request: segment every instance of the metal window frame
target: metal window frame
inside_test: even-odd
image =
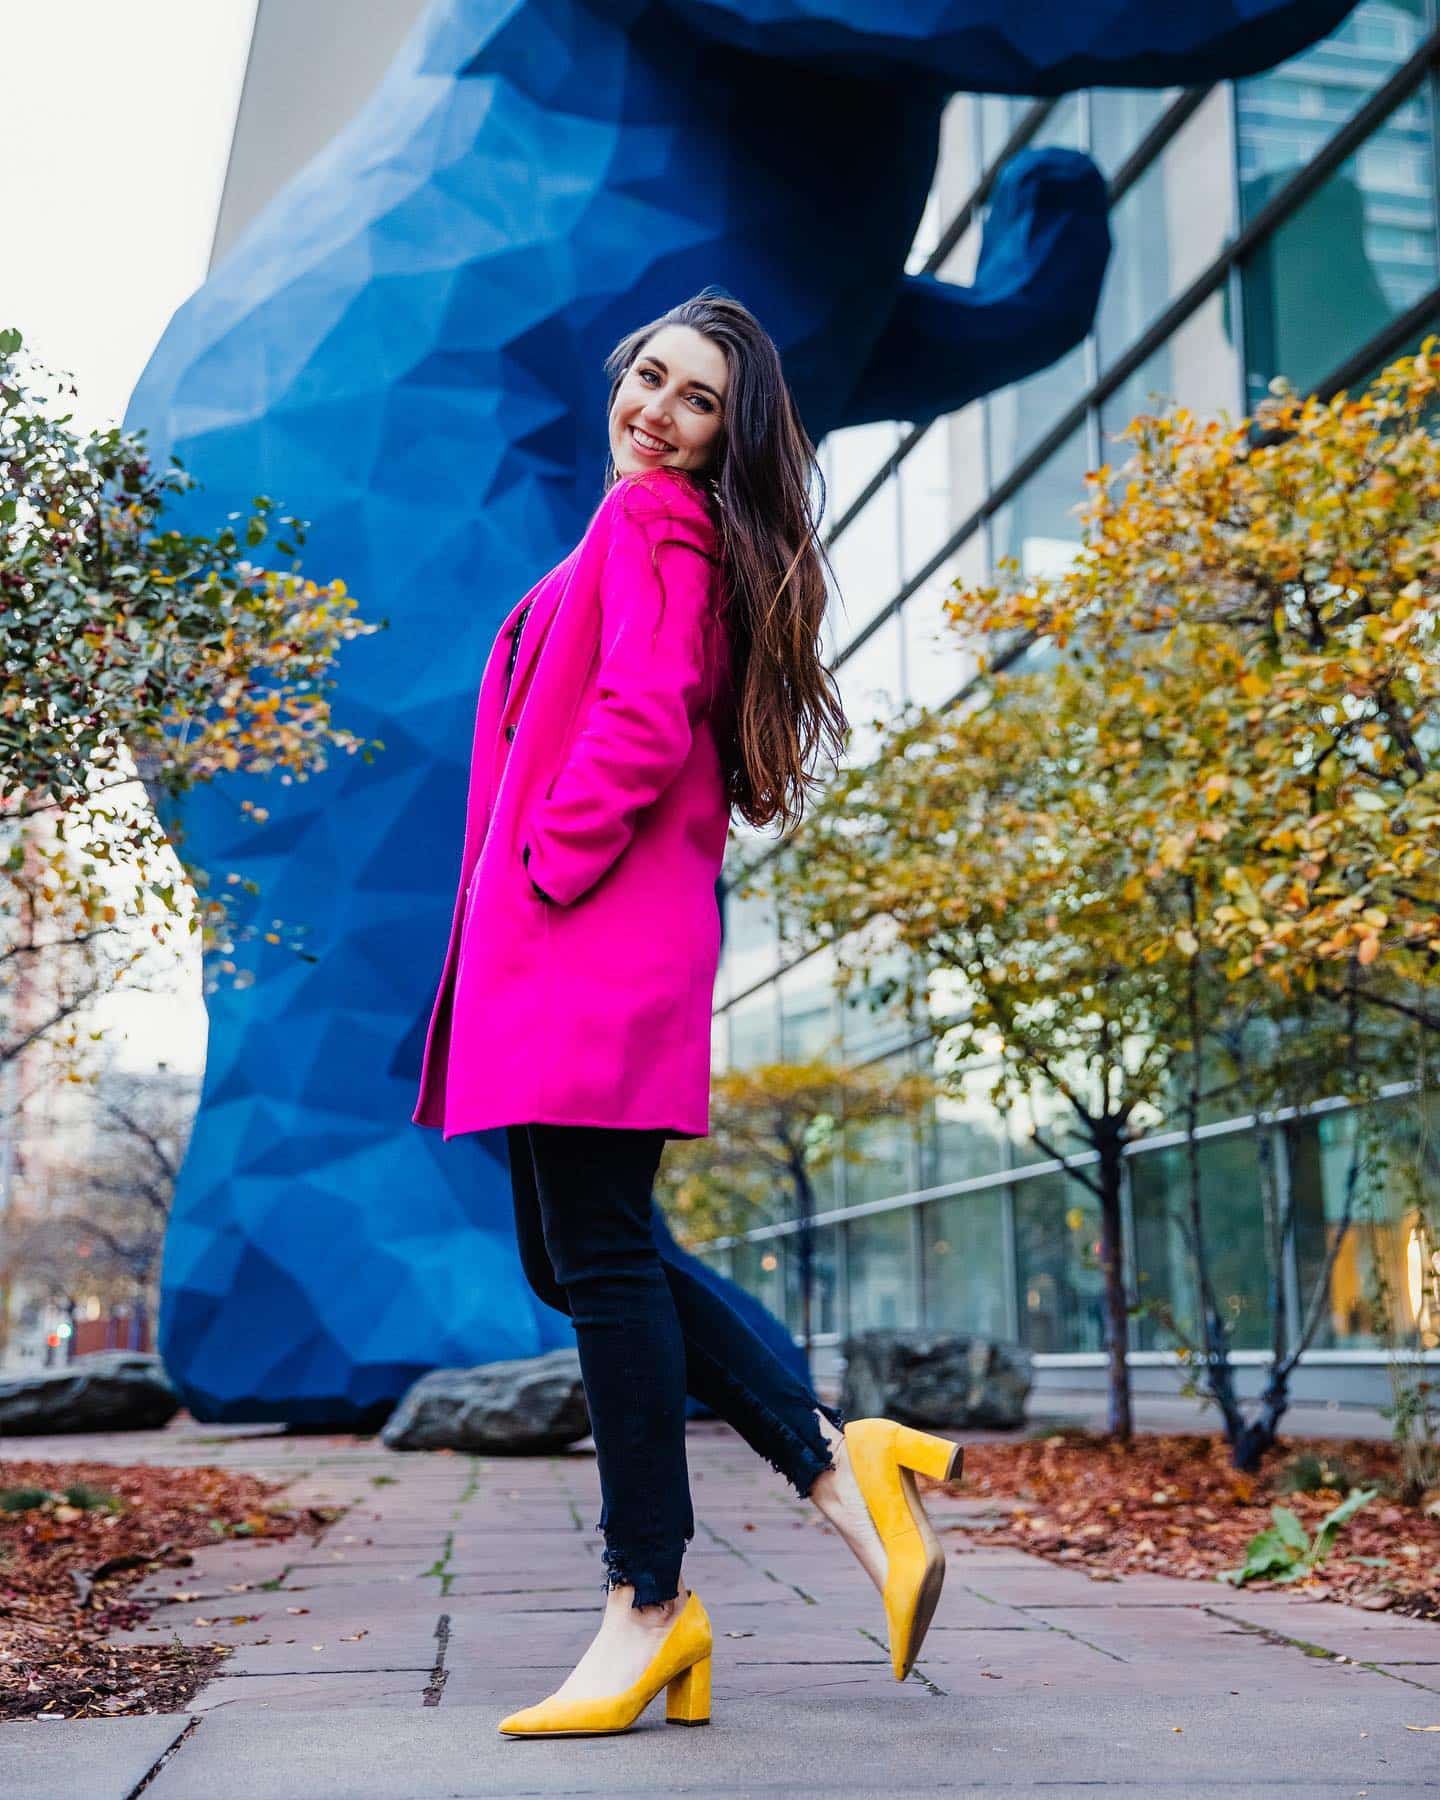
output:
[[[1019,1186],[1028,1181],[1096,1164],[1100,1154],[1092,1149],[1078,1150],[1063,1160],[1054,1157],[1015,1165],[1010,1142],[1006,1138],[1004,1166],[983,1175],[964,1177],[924,1189],[889,1196],[815,1213],[812,1226],[843,1224],[851,1219],[918,1206],[933,1200]],[[1356,1112],[1369,1103],[1329,1095],[1305,1104],[1283,1106],[1259,1115],[1245,1114],[1199,1125],[1194,1132],[1198,1141],[1224,1138],[1335,1113]],[[783,1220],[752,1227],[748,1231],[709,1239],[704,1248],[715,1250],[799,1232],[799,1220]],[[1187,1135],[1183,1127],[1159,1130],[1123,1147],[1124,1159],[1154,1154],[1184,1145]],[[1417,1093],[1419,1082],[1408,1080],[1384,1084],[1374,1098],[1382,1102]]]
[[[924,1206],[947,1197],[999,1190],[1002,1228],[1002,1292],[1008,1341],[1021,1342],[1021,1314],[1015,1222],[1015,1195],[1019,1183],[1098,1161],[1097,1151],[1079,1152],[1066,1159],[1016,1165],[1012,1140],[1002,1139],[1002,1168],[989,1174],[815,1215],[812,1227],[836,1226],[836,1332],[814,1335],[815,1345],[838,1344],[851,1330],[850,1220],[908,1207],[914,1273],[913,1298],[918,1322],[925,1329]],[[1356,1112],[1364,1103],[1337,1096],[1298,1106],[1288,1105],[1260,1115],[1250,1114],[1197,1127],[1195,1136],[1202,1140],[1267,1130],[1275,1135],[1281,1205],[1288,1199],[1290,1175],[1288,1124],[1329,1113]],[[792,1236],[800,1229],[799,1221],[782,1221],[696,1246],[698,1255],[722,1255],[733,1269],[733,1245]],[[1130,1158],[1169,1149],[1185,1142],[1185,1131],[1168,1129],[1124,1147],[1122,1205],[1133,1206]],[[1300,1315],[1298,1271],[1293,1231],[1287,1243],[1283,1271],[1292,1346]],[[1305,1361],[1315,1364],[1372,1363],[1382,1353],[1370,1347],[1308,1350]],[[1098,1367],[1104,1364],[1104,1352],[1036,1352],[1037,1362],[1049,1366]],[[1133,1319],[1127,1337],[1126,1361],[1135,1366],[1168,1366],[1179,1361],[1174,1351],[1143,1351],[1133,1345]],[[1135,1290],[1133,1217],[1126,1210],[1127,1293]],[[1418,1092],[1419,1082],[1403,1081],[1384,1085],[1375,1096],[1380,1102]],[[1269,1351],[1233,1351],[1236,1365],[1268,1363]],[[1440,1350],[1416,1353],[1426,1363],[1440,1365]]]

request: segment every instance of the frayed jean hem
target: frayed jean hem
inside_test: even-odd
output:
[[[618,1586],[631,1585],[634,1590],[631,1603],[632,1608],[665,1603],[678,1595],[680,1570],[685,1548],[675,1551],[641,1550],[636,1552],[607,1546],[601,1553],[606,1573],[604,1585],[606,1592]]]
[[[762,1450],[771,1466],[789,1482],[801,1499],[808,1499],[819,1476],[835,1467],[833,1456],[822,1440],[818,1448],[809,1442],[778,1416],[770,1414],[770,1429],[785,1440],[785,1454],[778,1457]],[[845,1421],[842,1412],[816,1399],[814,1405],[836,1428],[843,1431]]]

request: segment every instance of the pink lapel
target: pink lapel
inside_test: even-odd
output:
[[[508,691],[508,699],[512,700],[524,692],[525,679],[538,653],[553,615],[569,583],[570,576],[583,544],[583,539],[563,560],[542,579],[526,598],[532,603],[524,624]],[[521,601],[504,629],[513,624],[525,602]]]

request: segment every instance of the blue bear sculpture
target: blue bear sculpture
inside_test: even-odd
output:
[[[625,331],[710,283],[750,305],[776,340],[810,434],[884,418],[925,422],[1056,359],[1089,329],[1108,251],[1103,182],[1086,157],[1052,148],[1017,158],[997,181],[972,287],[903,273],[935,168],[942,106],[955,90],[1055,94],[1086,84],[1187,84],[1264,68],[1327,31],[1349,6],[1287,0],[1092,3],[998,0],[676,0],[657,6],[609,0],[436,0],[366,107],[262,214],[167,328],[127,415],[205,484],[186,504],[199,525],[265,491],[312,522],[305,563],[321,579],[340,575],[387,631],[346,648],[336,716],[386,751],[291,788],[233,778],[189,800],[188,847],[212,871],[242,866],[261,883],[254,916],[307,922],[314,961],[258,946],[249,989],[221,988],[210,1001],[209,1066],[164,1254],[159,1349],[196,1418],[374,1426],[416,1376],[432,1368],[542,1352],[573,1339],[569,1322],[531,1296],[514,1250],[503,1133],[451,1141],[410,1124],[424,1028],[451,918],[476,684],[500,617],[577,538],[598,498],[607,447],[604,357]],[[778,1320],[728,1290],[789,1358],[799,1354]],[[269,809],[259,828],[240,813],[245,797]]]

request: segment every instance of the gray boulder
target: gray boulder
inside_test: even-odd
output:
[[[451,1449],[488,1453],[540,1453],[558,1450],[588,1434],[590,1426],[577,1351],[568,1347],[535,1357],[494,1362],[465,1369],[439,1369],[422,1376],[406,1393],[380,1433],[384,1444],[395,1450]]]
[[[83,1355],[63,1366],[0,1379],[0,1436],[156,1429],[167,1425],[183,1404],[166,1377],[160,1358],[152,1353],[112,1349]]]
[[[841,1406],[847,1418],[886,1416],[914,1426],[1016,1428],[1024,1424],[1026,1403],[1032,1384],[1030,1352],[1020,1347],[962,1333],[920,1330],[870,1329],[844,1339],[845,1370]]]

